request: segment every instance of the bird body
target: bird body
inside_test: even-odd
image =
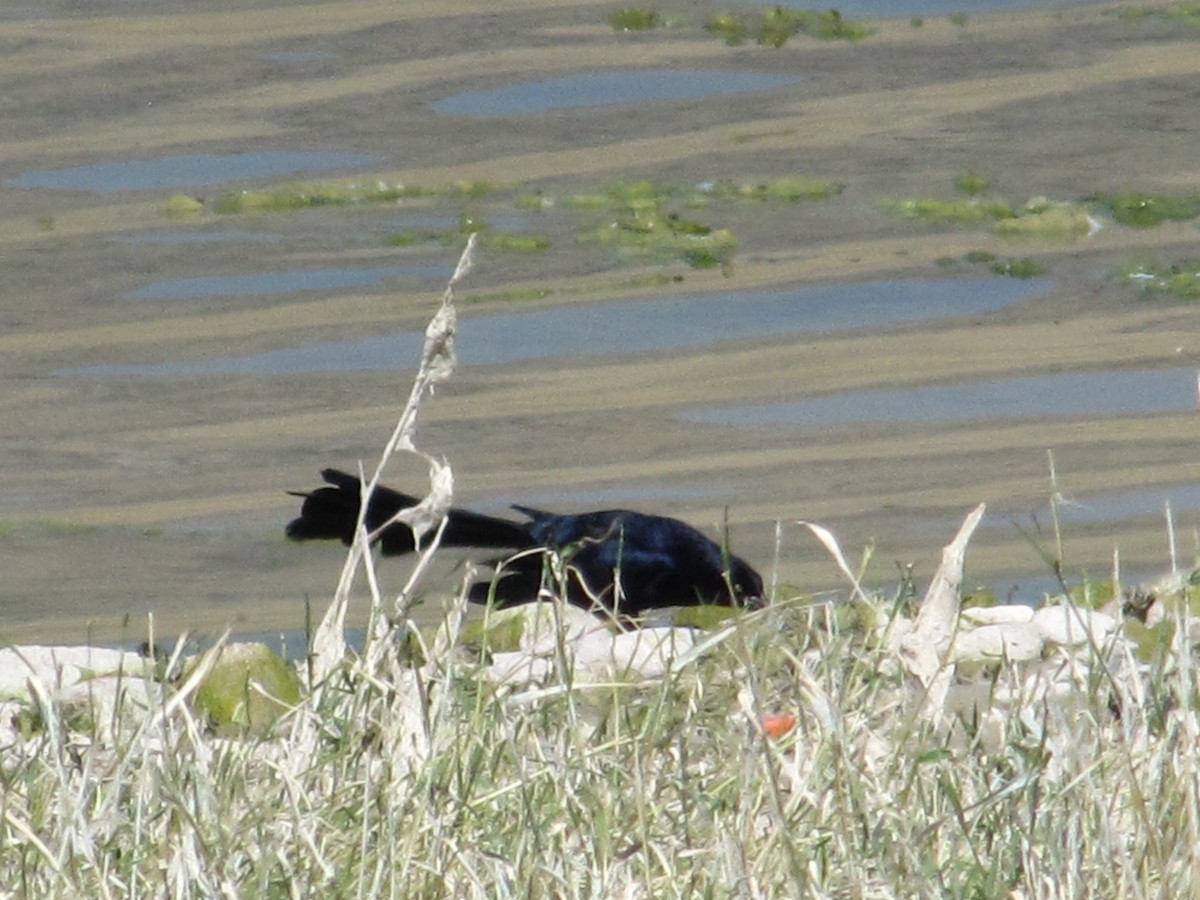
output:
[[[618,509],[563,515],[514,504],[514,508],[529,520],[522,522],[451,508],[440,543],[449,546],[510,549],[515,555],[488,561],[499,568],[497,579],[472,585],[470,599],[503,607],[537,599],[547,570],[545,551],[553,551],[565,564],[564,592],[567,600],[585,608],[601,607],[635,617],[655,608],[708,604],[762,606],[763,579],[747,562],[730,554],[698,530],[677,519]],[[287,535],[294,540],[337,539],[348,545],[353,541],[361,499],[360,479],[334,469],[321,472],[328,485],[305,494],[300,516],[287,525]],[[386,525],[396,513],[419,502],[417,498],[381,486],[373,492],[364,523],[385,556],[413,551],[413,534],[405,523]]]

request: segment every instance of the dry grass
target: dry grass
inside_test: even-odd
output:
[[[273,737],[259,741],[215,739],[190,715],[184,684],[148,719],[122,721],[110,734],[66,721],[52,705],[40,707],[44,727],[36,738],[5,752],[0,884],[21,896],[557,896],[1186,896],[1195,870],[1198,812],[1194,674],[1188,665],[1147,667],[1133,685],[1101,680],[1072,703],[1015,707],[1001,724],[1001,743],[974,722],[950,736],[912,712],[904,677],[891,653],[811,608],[783,608],[740,627],[713,653],[655,683],[576,686],[556,682],[520,695],[485,686],[475,664],[448,649],[419,668],[404,667],[391,652],[339,666]],[[797,714],[799,727],[783,738],[769,739],[757,723],[775,710]],[[1143,701],[1113,717],[1110,700],[1140,695]]]

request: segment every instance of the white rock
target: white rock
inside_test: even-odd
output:
[[[535,656],[523,650],[508,652],[497,652],[492,655],[492,661],[486,670],[488,679],[494,684],[515,687],[522,687],[529,684],[542,682],[550,675],[554,667],[553,659],[541,656]]]
[[[1034,608],[1021,604],[1005,604],[986,607],[973,607],[962,610],[960,624],[967,624],[978,626],[1029,622],[1034,617]]]
[[[643,679],[659,677],[669,670],[673,661],[692,648],[695,642],[695,631],[687,628],[664,627],[639,629],[614,635],[589,634],[575,645],[577,671],[583,670],[597,677],[613,677]]]
[[[107,648],[42,646],[0,648],[0,746],[13,746],[21,738],[18,712],[48,701],[56,711],[56,718],[69,731],[78,729],[102,741],[109,739],[114,725],[122,716],[130,714],[140,717],[161,704],[162,685],[151,678],[152,663],[136,654]],[[40,732],[44,726],[37,725],[34,732]]]
[[[100,676],[122,673],[132,679],[141,679],[152,670],[152,663],[138,654],[114,649],[83,646],[47,646],[30,645],[0,648],[0,698],[8,697],[25,698],[29,697],[28,680],[32,677],[37,679],[50,690],[52,695],[86,681],[91,681]]]
[[[1043,651],[1044,639],[1039,629],[1031,623],[1014,623],[986,625],[957,634],[950,655],[955,662],[1020,661],[1038,658]]]
[[[1071,646],[1091,641],[1101,646],[1118,625],[1117,619],[1109,615],[1086,609],[1067,605],[1040,608],[1034,615],[1033,624],[1040,632],[1045,642],[1066,646]]]
[[[1003,752],[1008,745],[1007,736],[1007,719],[1002,711],[993,707],[984,713],[979,722],[977,734],[981,746],[986,753],[999,754]]]
[[[0,747],[11,748],[17,746],[21,738],[18,715],[22,710],[23,705],[15,700],[0,701]]]
[[[592,634],[611,635],[605,620],[573,605],[559,603],[557,609],[551,602],[536,602],[514,607],[514,612],[519,611],[523,618],[523,625],[520,642],[521,649],[533,654],[542,655],[554,653],[559,645],[559,621],[562,627],[562,642],[567,645],[573,644]]]
[[[993,702],[992,685],[986,681],[974,681],[965,683],[953,683],[947,693],[944,710],[948,718],[961,718],[973,720],[990,707]]]

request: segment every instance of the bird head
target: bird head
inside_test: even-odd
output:
[[[729,559],[727,575],[730,591],[735,605],[745,606],[750,609],[761,609],[767,605],[763,580],[756,570],[739,557],[734,556]]]

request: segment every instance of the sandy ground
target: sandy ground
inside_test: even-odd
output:
[[[1110,283],[1104,273],[1144,253],[1172,259],[1195,255],[1195,223],[1106,230],[1084,241],[1012,245],[983,231],[909,222],[880,212],[881,197],[952,196],[953,177],[968,170],[987,174],[998,197],[1071,199],[1122,189],[1184,193],[1200,189],[1196,103],[1200,32],[1161,20],[1120,21],[1103,4],[948,20],[878,22],[875,35],[851,45],[796,39],[780,50],[726,46],[692,26],[621,36],[604,24],[611,6],[540,0],[446,3],[329,3],[230,2],[199,14],[184,4],[31,5],[1,18],[0,182],[32,170],[183,154],[287,149],[368,152],[384,160],[366,174],[436,186],[467,177],[557,191],[598,189],[620,178],[677,183],[799,175],[845,182],[845,193],[825,202],[729,210],[741,247],[732,277],[667,265],[682,281],[655,290],[660,296],[845,280],[946,275],[934,261],[976,250],[1036,258],[1048,267],[1053,290],[1000,313],[917,324],[723,343],[698,349],[465,368],[424,411],[422,445],[452,462],[461,500],[492,510],[529,497],[548,507],[589,492],[714,528],[728,515],[736,549],[782,581],[815,591],[838,584],[834,568],[794,521],[817,520],[834,529],[854,556],[873,545],[869,582],[886,588],[910,562],[920,583],[963,514],[981,500],[995,511],[970,552],[971,578],[1002,593],[1051,574],[1014,522],[1047,528],[1051,453],[1062,494],[1081,501],[1137,491],[1149,500],[1127,518],[1067,525],[1066,571],[1106,574],[1118,547],[1126,572],[1156,572],[1170,563],[1155,492],[1198,482],[1196,412],[812,428],[699,426],[679,419],[682,409],[810,397],[842,390],[1077,371],[1200,366],[1200,310]],[[318,468],[373,460],[407,394],[409,372],[166,378],[60,376],[61,368],[237,355],[422,326],[441,292],[436,279],[360,291],[148,301],[125,296],[152,281],[218,273],[453,260],[456,251],[383,247],[387,210],[343,209],[167,222],[159,211],[171,189],[107,193],[0,186],[0,470],[0,638],[22,642],[140,637],[152,612],[155,631],[299,628],[306,597],[319,612],[338,575],[339,548],[288,545],[280,529],[296,507],[284,490],[312,486]],[[773,93],[494,119],[460,119],[433,114],[426,104],[458,91],[593,68],[643,65],[802,74],[806,80]],[[483,254],[462,298],[463,317],[628,296],[628,281],[660,269],[625,266],[564,234],[546,255]],[[178,243],[121,240],[123,235],[191,229],[245,231],[272,239]],[[1175,521],[1184,562],[1194,559],[1196,511],[1182,510]],[[503,301],[499,292],[530,285],[555,291],[545,301]],[[392,480],[419,487],[424,466],[405,461]],[[453,201],[417,201],[416,205],[460,213]],[[390,563],[384,577],[398,588],[405,566]],[[699,22],[697,7],[680,3],[677,15]]]

